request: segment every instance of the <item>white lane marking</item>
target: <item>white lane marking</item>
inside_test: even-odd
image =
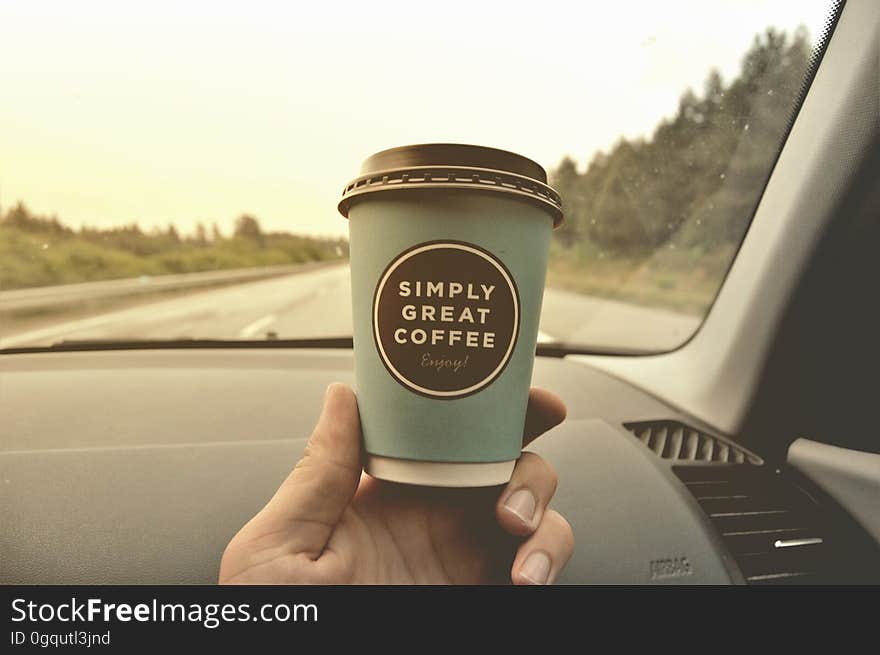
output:
[[[248,338],[253,336],[261,330],[267,327],[277,320],[277,316],[274,314],[269,314],[257,320],[241,329],[239,335],[242,337]]]
[[[154,323],[187,317],[194,312],[194,302],[201,308],[206,308],[216,313],[232,299],[234,305],[244,294],[250,299],[255,292],[268,286],[287,285],[294,281],[310,290],[315,283],[326,277],[338,276],[345,280],[349,279],[347,266],[340,265],[314,271],[308,271],[246,283],[216,290],[196,289],[193,293],[177,299],[148,301],[144,304],[91,316],[48,325],[44,327],[7,335],[0,334],[0,349],[26,345],[43,345],[85,331],[102,330],[105,335],[107,328],[123,327],[144,322]],[[0,328],[6,327],[0,314]],[[220,333],[200,336],[221,337]],[[138,339],[136,328],[131,337]],[[93,338],[103,338],[100,333]],[[87,339],[91,335],[82,335]]]
[[[140,321],[154,322],[185,317],[193,313],[193,308],[189,305],[182,305],[180,300],[157,301],[139,306],[57,324],[44,328],[0,338],[0,348],[7,348],[30,343],[50,341],[74,333],[97,328],[105,328]],[[187,297],[187,302],[192,302],[191,297]],[[218,292],[202,292],[206,294]]]
[[[99,328],[114,325],[126,317],[133,315],[134,311],[142,312],[143,308],[139,307],[134,310],[125,310],[83,319],[66,322],[58,325],[53,325],[46,328],[23,333],[0,339],[0,348],[7,348],[26,343],[40,341],[45,341],[72,333],[93,328]]]
[[[540,343],[553,343],[557,341],[557,339],[544,332],[538,331],[537,342]]]

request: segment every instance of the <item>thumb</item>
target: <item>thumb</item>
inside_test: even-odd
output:
[[[263,520],[268,520],[275,530],[289,530],[289,542],[294,552],[306,553],[314,559],[320,556],[336,525],[355,494],[361,475],[361,431],[355,393],[347,386],[336,382],[328,387],[321,416],[308,442],[303,456],[261,513]]]

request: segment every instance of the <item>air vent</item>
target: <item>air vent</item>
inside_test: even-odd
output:
[[[877,579],[876,554],[870,555],[871,545],[838,507],[821,502],[795,482],[795,476],[756,466],[685,466],[672,466],[675,473],[693,495],[719,533],[748,584],[862,583]]]
[[[761,458],[722,438],[692,428],[679,422],[667,421],[653,421],[623,424],[625,428],[632,432],[638,439],[659,456],[665,459],[698,462],[713,462],[729,464],[743,464],[762,465]]]

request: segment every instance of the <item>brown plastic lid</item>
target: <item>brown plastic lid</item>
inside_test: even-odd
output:
[[[359,176],[345,187],[337,209],[346,217],[352,202],[368,194],[399,189],[451,188],[483,189],[490,192],[503,192],[540,206],[552,214],[555,227],[561,224],[563,219],[561,200],[558,193],[547,184],[547,175],[543,167],[530,159],[509,151],[473,145],[436,143],[411,145],[393,148],[376,153],[365,160]]]

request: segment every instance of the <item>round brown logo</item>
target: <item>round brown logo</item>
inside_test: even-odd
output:
[[[376,345],[381,359],[390,373],[400,384],[421,395],[446,399],[460,398],[480,391],[500,375],[512,354],[519,330],[520,308],[518,292],[512,276],[503,263],[486,250],[465,242],[443,241],[423,243],[404,251],[389,264],[379,280],[373,301],[373,326]]]

